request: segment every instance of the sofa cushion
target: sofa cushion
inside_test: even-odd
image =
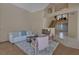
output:
[[[21,31],[21,36],[23,36],[27,35],[27,32],[25,31]]]

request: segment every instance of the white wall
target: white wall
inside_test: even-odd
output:
[[[79,24],[78,26],[79,22],[78,23],[79,19],[79,17],[78,19],[79,13],[78,12],[74,12],[74,13],[69,14],[69,19],[68,23],[69,21],[68,28],[68,35],[72,37],[78,37],[79,34],[78,33],[79,28],[78,30],[79,26]],[[79,3],[77,4],[78,3],[73,3],[71,4],[70,2],[69,7],[70,8],[79,8]]]
[[[41,33],[41,29],[43,28],[43,11],[37,11],[39,12],[35,12],[31,14],[31,20],[32,20],[30,24],[31,24],[32,28],[32,31],[39,33]]]
[[[70,3],[68,4],[69,8],[78,8],[79,7],[79,3]]]
[[[77,37],[77,20],[78,22],[77,15],[78,17],[77,12],[73,12],[75,13],[71,13],[69,14],[68,25],[68,35],[71,37]]]
[[[41,13],[43,13],[41,11],[34,13],[33,14],[28,12],[29,11],[23,10],[25,9],[18,8],[10,4],[0,4],[0,42],[7,41],[8,41],[9,37],[8,39],[8,33],[10,32],[19,31],[23,30],[30,31],[30,30],[34,32],[40,32],[41,30],[40,29],[42,25],[42,17]]]

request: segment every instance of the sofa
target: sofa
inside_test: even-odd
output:
[[[23,31],[19,31],[21,32],[10,32],[9,35],[9,40],[12,44],[13,43],[25,40],[28,38],[26,37],[34,34],[31,32]]]

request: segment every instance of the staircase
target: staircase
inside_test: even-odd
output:
[[[52,20],[49,26],[50,29],[51,27],[54,28],[57,22],[56,20]]]
[[[49,26],[47,27],[51,28],[55,28],[56,24],[66,23],[65,22],[67,21],[65,20],[52,20]]]

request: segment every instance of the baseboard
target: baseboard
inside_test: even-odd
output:
[[[1,41],[0,44],[3,43],[8,42],[10,41]]]

